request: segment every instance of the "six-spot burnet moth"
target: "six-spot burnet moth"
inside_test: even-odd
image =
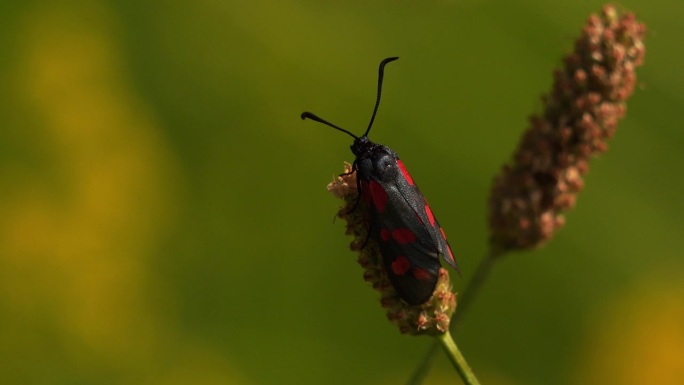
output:
[[[399,58],[391,57],[380,62],[376,103],[367,130],[360,137],[309,112],[302,113],[301,118],[317,121],[352,136],[354,141],[350,148],[356,158],[353,163],[351,173],[356,172],[358,190],[370,213],[370,223],[369,236],[378,243],[387,274],[395,290],[404,301],[411,305],[422,304],[430,298],[436,287],[440,268],[440,254],[445,261],[458,270],[455,260],[442,228],[437,221],[425,198],[397,154],[386,146],[371,142],[367,136],[373,124],[380,102],[384,70],[385,65]]]

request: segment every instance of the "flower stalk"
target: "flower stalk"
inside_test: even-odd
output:
[[[437,337],[437,338],[450,361],[459,374],[465,385],[478,385],[480,384],[474,373],[461,353],[449,332],[447,332]]]

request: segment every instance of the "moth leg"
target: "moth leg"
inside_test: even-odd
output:
[[[361,198],[362,191],[361,186],[361,182],[357,175],[356,181],[357,187],[357,197],[355,202],[353,206],[350,210],[347,211],[347,214],[354,212],[357,208]],[[352,169],[350,172],[339,175],[342,176],[351,175],[351,174],[356,172],[357,170],[357,164],[355,160],[352,165]]]
[[[339,174],[340,177],[345,176],[351,175],[351,174],[355,173],[357,169],[356,162],[355,160],[352,164],[352,168],[349,172],[345,173]]]

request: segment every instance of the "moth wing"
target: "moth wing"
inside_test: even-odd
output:
[[[459,268],[456,262],[445,234],[425,198],[402,163],[398,158],[397,163],[401,171],[401,176],[398,177],[397,184],[397,188],[402,196],[410,208],[410,211],[414,212],[419,218],[436,249],[439,255],[460,274]]]
[[[411,305],[416,305],[424,303],[431,297],[437,284],[440,266],[439,260],[431,257],[425,258],[425,255],[418,252],[414,249],[400,247],[400,245],[391,241],[387,242],[380,241],[380,250],[387,275],[395,290],[402,299]]]
[[[438,249],[426,227],[406,198],[396,184],[384,183],[380,186],[388,196],[381,213],[376,206],[371,211],[371,218],[373,238],[377,240],[388,276],[399,296],[408,303],[414,305],[426,302],[431,296],[434,291],[438,278],[440,266]]]

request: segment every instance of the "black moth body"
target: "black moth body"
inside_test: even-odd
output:
[[[380,62],[377,98],[375,108],[369,126],[363,136],[359,137],[308,112],[302,114],[303,119],[308,118],[323,123],[348,134],[355,138],[351,149],[356,158],[352,166],[352,172],[356,172],[358,189],[370,213],[370,223],[369,236],[376,241],[379,246],[386,272],[395,290],[403,301],[411,305],[419,305],[429,300],[435,289],[439,275],[440,254],[445,261],[458,270],[455,260],[445,235],[426,200],[401,160],[393,150],[386,146],[372,142],[367,136],[378,109],[381,93],[384,65],[399,58],[395,57],[386,59]]]

